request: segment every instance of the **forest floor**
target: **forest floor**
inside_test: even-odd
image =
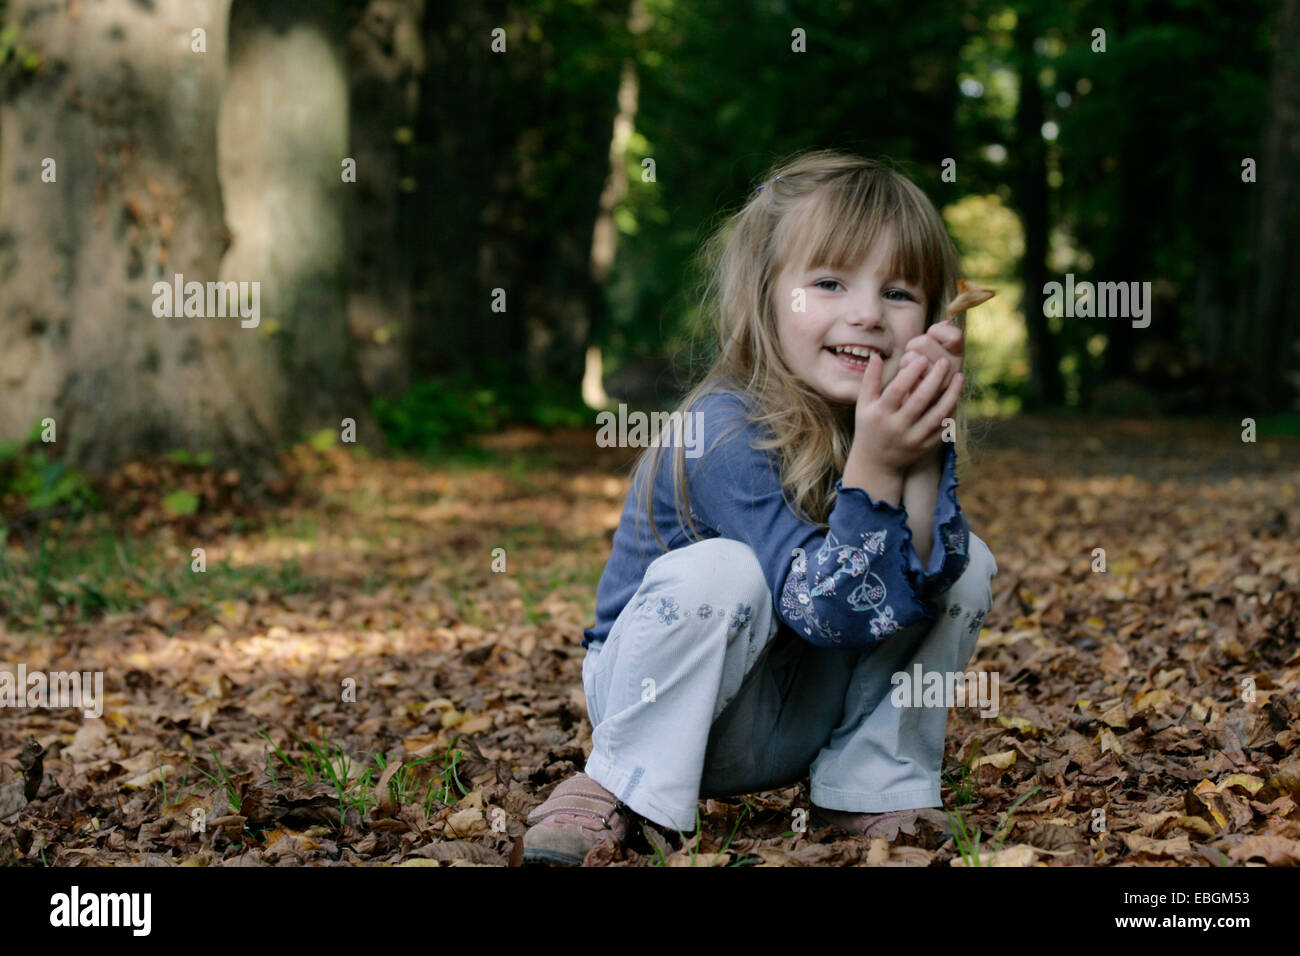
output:
[[[254,508],[239,494],[239,476],[178,464],[133,464],[104,485],[113,513],[66,527],[15,525],[0,552],[0,672],[103,672],[102,718],[69,709],[11,708],[0,722],[0,865],[517,865],[526,814],[590,752],[579,645],[623,502],[630,451],[593,448],[589,431],[553,434],[518,431],[490,440],[486,459],[425,463],[303,447],[296,451],[298,481],[277,509]],[[950,710],[943,800],[955,839],[928,822],[889,841],[802,826],[808,784],[701,805],[695,835],[637,826],[625,848],[597,847],[591,865],[1300,865],[1300,547],[1300,441],[1273,437],[1246,444],[1232,423],[1017,419],[994,424],[980,438],[959,495],[972,527],[997,557],[993,602],[972,667],[1000,675],[999,715],[983,719],[975,707]]]

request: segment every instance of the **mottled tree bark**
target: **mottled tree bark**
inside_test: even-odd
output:
[[[213,452],[216,462],[242,466],[254,477],[273,471],[276,448],[312,428],[337,427],[342,416],[357,419],[359,441],[378,440],[347,339],[344,264],[344,196],[339,171],[348,133],[341,25],[331,3],[269,3],[187,0],[148,5],[124,0],[77,4],[23,0],[8,7],[22,44],[42,60],[34,76],[13,79],[0,107],[0,315],[0,434],[23,436],[35,420],[51,416],[57,422],[58,449],[76,466],[98,474],[131,457],[179,448]],[[155,282],[173,285],[176,275],[205,286],[220,280],[260,284],[258,324],[254,327],[235,302],[203,301],[202,314],[159,314]],[[45,159],[53,160],[54,182],[41,181]],[[228,27],[233,12],[234,40],[227,74]]]
[[[75,465],[97,473],[130,455],[179,447],[218,450],[223,461],[261,459],[270,435],[240,391],[230,389],[214,343],[241,331],[238,319],[162,318],[154,316],[152,284],[181,272],[187,280],[215,280],[225,236],[216,164],[216,117],[224,68],[228,3],[223,0],[181,0],[152,7],[123,0],[81,5],[75,17],[63,2],[17,0],[9,5],[8,22],[18,25],[20,42],[41,57],[36,76],[13,82],[0,109],[0,389],[0,431],[8,438],[25,434],[34,420],[49,416],[57,421],[58,446]],[[42,183],[42,163],[53,159],[56,181]],[[201,30],[206,52],[194,52],[195,30]]]

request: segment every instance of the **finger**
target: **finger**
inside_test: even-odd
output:
[[[931,366],[930,361],[922,355],[921,360],[911,362],[905,367],[899,369],[890,383],[885,389],[881,396],[889,409],[896,410],[901,407],[913,387],[926,373]]]
[[[950,383],[952,374],[961,369],[964,360],[961,348],[955,353],[947,349],[933,336],[927,333],[912,340],[907,345],[911,350],[908,354],[925,354],[933,363],[945,357],[950,363],[948,375],[944,382],[945,386]]]
[[[917,429],[927,434],[936,429],[942,429],[943,421],[948,418],[954,417],[960,397],[965,378],[963,374],[957,373],[943,393],[929,410],[918,421]]]
[[[943,345],[928,333],[924,333],[914,337],[906,343],[905,351],[912,352],[918,351],[930,357],[932,361],[941,356],[944,350]]]
[[[916,386],[903,408],[904,415],[913,420],[919,420],[924,413],[941,393],[950,363],[946,358],[931,365],[924,379]]]
[[[930,431],[918,439],[914,440],[909,436],[908,441],[924,450],[930,450],[938,447],[941,441],[942,435],[942,428],[938,428]]]
[[[923,335],[912,340],[904,354],[922,356],[932,364],[944,358],[948,358],[951,362],[953,357],[948,353],[933,339]]]
[[[907,348],[914,351],[923,351],[934,360],[944,355],[954,360],[960,360],[964,353],[964,336],[959,329],[945,323],[933,326],[922,335],[909,341]]]
[[[859,397],[859,403],[870,403],[879,399],[881,392],[881,383],[883,363],[878,354],[872,353],[868,361]]]
[[[908,365],[912,363],[919,363],[924,366],[931,364],[942,356],[940,352],[933,356],[929,356],[917,350],[905,352],[900,360],[899,367],[900,370]]]
[[[964,334],[958,327],[949,320],[945,320],[930,327],[927,334],[943,348],[954,355],[962,355],[964,351]]]

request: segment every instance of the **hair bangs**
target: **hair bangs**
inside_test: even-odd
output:
[[[924,208],[895,178],[882,176],[871,170],[859,170],[810,194],[774,230],[773,270],[789,266],[797,270],[854,269],[866,260],[878,238],[892,226],[894,236],[888,271],[923,290],[932,308],[942,292],[943,253],[935,239],[935,224]],[[792,250],[808,249],[806,262],[792,262]]]
[[[949,242],[941,220],[925,198],[909,191],[900,191],[899,202],[893,218],[895,229],[894,264],[890,267],[907,282],[917,285],[925,294],[927,305],[927,326],[935,321],[942,301],[955,290],[946,288],[946,280],[952,281],[950,274],[956,269],[945,244]]]

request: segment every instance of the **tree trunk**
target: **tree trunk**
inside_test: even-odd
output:
[[[1300,0],[1284,0],[1276,22],[1274,59],[1265,127],[1255,184],[1249,187],[1258,191],[1259,236],[1252,310],[1242,325],[1246,362],[1251,371],[1252,394],[1260,404],[1257,413],[1265,414],[1289,408],[1300,388],[1300,278],[1296,272],[1300,256],[1300,170],[1296,169],[1300,151]]]
[[[627,62],[613,36],[626,37],[631,15],[631,0],[600,0],[582,12],[568,12],[578,21],[571,26],[576,36],[588,35],[590,47],[581,58],[546,43],[534,47],[537,74],[545,80],[529,89],[535,100],[528,114],[520,115],[520,127],[528,129],[528,115],[546,116],[549,99],[561,91],[565,98],[565,110],[555,112],[550,123],[538,124],[529,148],[538,158],[517,171],[516,188],[509,200],[525,222],[538,223],[550,218],[550,228],[532,228],[524,241],[529,252],[520,261],[516,281],[527,290],[527,366],[532,381],[559,380],[578,389],[583,377],[586,348],[604,312],[603,285],[607,273],[601,271],[593,240],[601,214],[600,201],[610,173],[608,144],[619,106],[618,97]],[[544,168],[540,158],[550,151],[569,154],[562,175],[550,166],[540,208],[537,197],[539,181],[526,170]],[[573,148],[573,143],[590,144],[590,148]]]
[[[404,392],[409,383],[412,312],[412,248],[425,239],[425,230],[410,214],[410,194],[417,188],[410,157],[424,64],[423,23],[425,0],[364,0],[360,14],[348,29],[351,156],[356,161],[355,183],[348,186],[350,224],[348,231],[348,318],[363,379],[371,394],[391,396]]]
[[[606,286],[614,264],[618,245],[618,232],[614,213],[626,196],[628,183],[626,151],[635,127],[639,96],[639,81],[635,57],[629,56],[624,60],[617,95],[618,110],[614,120],[609,152],[609,173],[599,199],[599,210],[593,232],[591,252],[591,275],[596,285],[602,289]],[[589,407],[602,408],[609,400],[603,384],[603,359],[600,346],[593,344],[588,346],[585,372],[582,383],[582,398]],[[643,0],[632,0],[629,9],[627,28],[630,36],[639,37],[647,32],[652,22]],[[594,342],[601,338],[605,309],[597,308],[589,337]]]
[[[231,12],[229,65],[219,124],[220,172],[228,219],[234,239],[220,266],[223,280],[260,281],[263,319],[259,329],[234,328],[225,336],[231,371],[228,387],[245,391],[268,430],[280,440],[292,440],[315,429],[339,430],[342,419],[355,420],[357,441],[377,447],[383,443],[358,371],[347,322],[346,191],[358,184],[343,182],[344,159],[348,158],[348,93],[342,0],[235,0]]]
[[[341,417],[355,417],[359,441],[378,438],[352,362],[345,323],[341,162],[346,148],[347,100],[340,31],[324,15],[334,4],[236,3],[230,92],[225,101],[229,0],[180,0],[158,5],[119,0],[68,5],[50,0],[12,2],[8,20],[19,27],[19,43],[41,57],[35,76],[12,78],[0,111],[0,283],[0,434],[21,437],[40,418],[56,419],[58,447],[72,464],[96,475],[129,458],[178,448],[211,452],[219,464],[241,466],[252,480],[273,470],[277,446],[311,427],[338,427]],[[213,297],[218,279],[247,283],[243,300]],[[204,294],[167,303],[177,275]],[[49,157],[54,182],[42,182],[43,161]],[[223,189],[230,211],[228,232],[223,217]]]
[[[19,42],[40,56],[41,66],[32,78],[14,80],[0,109],[0,321],[0,430],[6,438],[25,435],[35,419],[55,418],[58,446],[73,465],[99,474],[127,456],[176,448],[212,449],[222,462],[264,462],[270,434],[244,391],[230,388],[213,344],[243,331],[237,318],[156,317],[153,284],[183,273],[186,281],[215,279],[225,239],[216,164],[216,118],[225,60],[227,1],[181,0],[158,6],[115,0],[73,7],[49,0],[17,0],[9,5],[8,22],[19,27]],[[193,51],[195,29],[203,29],[206,52]],[[52,159],[54,182],[42,182],[42,163]]]
[[[1035,405],[1059,405],[1064,401],[1057,350],[1043,306],[1043,286],[1047,280],[1048,220],[1045,149],[1041,129],[1045,117],[1034,44],[1037,33],[1034,19],[1022,8],[1018,13],[1014,35],[1019,83],[1019,101],[1016,118],[1019,159],[1015,195],[1024,230],[1025,248],[1021,269],[1024,288],[1022,308],[1025,317],[1031,376],[1031,403]]]
[[[504,285],[490,276],[499,270],[498,258],[510,252],[493,247],[488,240],[494,228],[494,193],[499,185],[499,168],[509,160],[509,123],[496,109],[513,71],[512,53],[488,54],[495,28],[507,29],[508,51],[524,43],[502,0],[461,4],[431,3],[425,18],[425,48],[429,59],[421,88],[416,138],[423,147],[416,164],[419,191],[412,197],[419,223],[439,223],[441,228],[426,229],[416,250],[415,323],[412,331],[411,360],[416,377],[469,369],[491,355],[510,356],[524,352],[524,335],[518,309],[504,314],[490,310],[492,289]],[[507,288],[507,307],[513,303]]]

